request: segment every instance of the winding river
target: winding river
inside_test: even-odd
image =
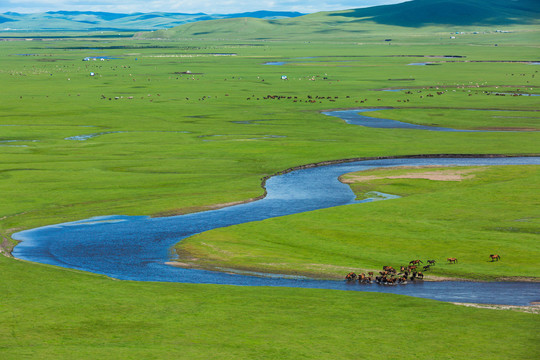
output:
[[[323,112],[321,114],[340,118],[349,124],[374,128],[395,129],[403,129],[426,130],[436,131],[455,132],[488,132],[490,131],[478,130],[468,130],[429,126],[412,124],[383,118],[376,118],[364,115],[361,113],[383,110],[390,110],[386,108],[365,108],[363,109],[339,110]]]
[[[328,281],[280,276],[250,276],[225,272],[215,272],[174,267],[165,264],[172,256],[171,247],[186,237],[212,229],[325,208],[359,203],[349,186],[338,181],[338,176],[345,173],[380,167],[402,166],[447,165],[469,166],[474,165],[511,165],[540,164],[540,157],[514,157],[510,158],[403,158],[370,160],[342,163],[302,169],[271,177],[266,183],[267,196],[261,200],[216,210],[171,217],[153,218],[142,216],[106,216],[38,228],[15,233],[12,238],[23,241],[12,252],[16,258],[107,275],[114,278],[129,280],[261,286],[277,286],[384,292],[446,301],[497,304],[524,305],[540,300],[540,284],[523,282],[427,282],[395,286],[347,284],[343,281]]]

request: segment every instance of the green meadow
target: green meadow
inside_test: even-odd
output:
[[[410,260],[422,259],[425,266],[428,259],[436,261],[436,265],[424,272],[425,279],[434,280],[447,277],[472,279],[485,281],[524,278],[537,279],[540,250],[537,245],[539,224],[535,209],[540,199],[535,190],[540,179],[537,166],[494,166],[488,167],[397,169],[370,170],[343,176],[342,181],[352,181],[351,186],[360,199],[372,197],[374,191],[402,196],[401,198],[339,207],[214,230],[194,236],[178,244],[177,251],[181,262],[203,268],[239,268],[250,271],[297,274],[315,277],[340,279],[349,271],[361,272],[380,271],[383,265],[407,266]],[[492,263],[489,254],[500,254],[503,261]],[[450,257],[458,257],[458,264],[449,264],[446,259]]]
[[[94,33],[78,37],[21,40],[20,35],[0,42],[0,186],[0,231],[4,254],[16,244],[10,237],[15,231],[94,216],[115,214],[163,216],[205,210],[220,205],[263,196],[262,179],[285,169],[310,163],[360,157],[429,154],[538,155],[539,102],[536,96],[501,96],[494,93],[539,94],[538,57],[538,30],[533,26],[507,25],[503,34],[494,27],[426,27],[418,29],[368,24],[360,31],[317,33],[318,19],[311,15],[290,26],[298,32],[263,33],[269,23],[262,23],[255,38],[251,30],[217,37],[224,29],[207,26],[207,35],[190,26],[167,38],[158,32],[129,39]],[[6,359],[35,358],[152,358],[341,359],[453,358],[528,359],[538,356],[538,314],[470,308],[435,301],[383,294],[316,290],[130,282],[1,257],[0,356]],[[327,209],[211,231],[186,240],[175,247],[181,258],[203,268],[223,267],[341,279],[350,270],[378,269],[387,264],[398,266],[416,258],[438,260],[429,276],[489,280],[505,278],[538,279],[538,166],[473,168],[460,182],[398,177],[405,174],[449,169],[390,169],[346,176],[360,199],[373,190],[402,196],[398,199]],[[320,113],[323,109],[386,108],[369,115],[416,123],[463,129],[495,129],[501,131],[460,133],[363,128]],[[488,262],[491,252],[501,254],[500,262]],[[459,264],[446,265],[447,256],[460,258]],[[408,65],[435,61],[437,65]],[[359,182],[363,175],[377,178]],[[286,62],[281,65],[263,65],[268,62]]]

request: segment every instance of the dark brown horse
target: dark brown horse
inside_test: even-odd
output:
[[[453,264],[457,263],[457,258],[447,258],[447,260],[450,264],[454,263]]]
[[[348,281],[354,281],[357,277],[357,275],[353,272],[351,272],[347,274],[345,278]]]
[[[500,255],[496,254],[491,254],[490,257],[492,262],[496,260],[499,261],[500,259]]]
[[[424,263],[419,259],[415,260],[413,260],[409,262],[409,265],[418,265],[420,263]]]
[[[428,264],[431,265],[435,265],[436,261],[434,260],[427,260]]]

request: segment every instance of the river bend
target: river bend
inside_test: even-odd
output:
[[[343,281],[331,281],[275,276],[255,276],[179,268],[166,265],[172,256],[171,247],[186,237],[212,229],[325,208],[359,203],[349,186],[338,181],[338,176],[346,173],[380,167],[436,165],[440,166],[511,165],[540,164],[540,157],[512,157],[508,158],[407,158],[371,160],[343,163],[297,170],[268,179],[266,185],[267,197],[254,202],[208,211],[172,217],[154,218],[143,216],[106,216],[37,228],[16,233],[12,237],[22,242],[14,248],[13,254],[16,258],[107,275],[114,278],[128,280],[260,286],[276,286],[384,292],[454,302],[524,305],[540,300],[540,284],[521,282],[426,282],[398,286],[358,285],[351,286]]]

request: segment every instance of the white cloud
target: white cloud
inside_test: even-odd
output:
[[[262,10],[285,11],[296,11],[306,13],[321,11],[341,10],[369,6],[402,2],[406,0],[340,0],[331,2],[316,0],[307,1],[303,0],[223,0],[219,2],[211,0],[97,0],[1,0],[0,4],[0,13],[11,11],[15,12],[28,13],[65,10],[70,11],[99,11],[124,13],[143,12],[152,12],[156,11],[167,12],[195,13],[202,12],[211,14],[224,13],[235,13]]]

